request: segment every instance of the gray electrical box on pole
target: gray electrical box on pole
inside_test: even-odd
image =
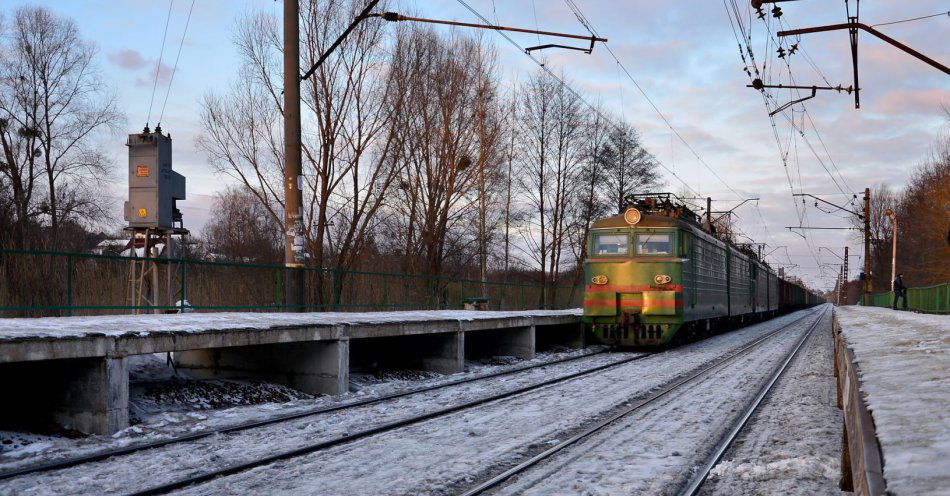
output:
[[[189,233],[182,225],[182,216],[177,207],[177,201],[185,199],[185,178],[172,170],[172,144],[170,135],[163,135],[159,126],[152,132],[146,127],[143,132],[128,135],[127,144],[129,155],[129,196],[124,206],[125,218],[129,225],[124,229],[132,234],[127,248],[131,260],[127,296],[130,308],[135,312],[161,313],[168,311],[185,311],[186,302],[183,251],[185,245],[183,236]],[[171,265],[175,250],[179,259],[177,269]],[[175,235],[182,237],[177,250],[173,239]],[[179,277],[179,284],[172,286],[173,277]],[[179,288],[177,304],[173,288]],[[165,279],[164,289],[161,288],[160,279]],[[165,263],[157,262],[164,255]]]
[[[129,150],[129,200],[125,202],[125,219],[132,228],[148,228],[173,229],[176,221],[181,222],[181,214],[176,205],[177,200],[185,200],[185,177],[172,170],[172,145],[170,136],[164,136],[158,128],[155,132],[146,132],[129,135],[127,143]]]

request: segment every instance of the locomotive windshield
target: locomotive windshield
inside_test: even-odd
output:
[[[664,254],[669,255],[673,253],[672,246],[672,234],[640,234],[636,236],[636,253],[640,255],[657,255]]]
[[[627,235],[621,234],[617,235],[599,235],[595,236],[595,240],[594,253],[598,255],[626,255],[628,252],[628,244]]]

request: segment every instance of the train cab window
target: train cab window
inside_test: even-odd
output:
[[[626,255],[628,252],[628,239],[627,235],[621,234],[616,235],[596,235],[594,238],[594,253],[598,255]]]
[[[673,254],[672,234],[641,234],[636,236],[636,253],[640,255],[659,255],[664,254],[669,255]]]

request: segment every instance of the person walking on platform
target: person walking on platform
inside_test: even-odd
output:
[[[903,310],[908,310],[907,295],[907,288],[904,283],[902,278],[903,274],[900,272],[894,281],[894,296],[893,309],[896,311],[899,297],[903,299]]]

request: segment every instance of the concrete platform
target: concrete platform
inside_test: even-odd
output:
[[[539,346],[560,345],[583,348],[584,338],[580,309],[557,311],[490,312],[486,311],[422,311],[349,313],[223,313],[42,318],[34,319],[0,319],[0,393],[23,409],[6,412],[22,416],[45,415],[64,427],[90,433],[109,434],[128,426],[128,373],[124,358],[130,355],[171,352],[178,367],[198,378],[250,377],[283,384],[309,393],[340,394],[347,392],[351,358],[389,361],[407,367],[446,373],[462,372],[466,356],[490,354],[532,358]]]
[[[845,446],[850,464],[851,487],[856,494],[945,494],[950,484],[950,366],[950,316],[921,314],[874,307],[847,306],[835,308],[836,362],[841,406],[845,417]]]

